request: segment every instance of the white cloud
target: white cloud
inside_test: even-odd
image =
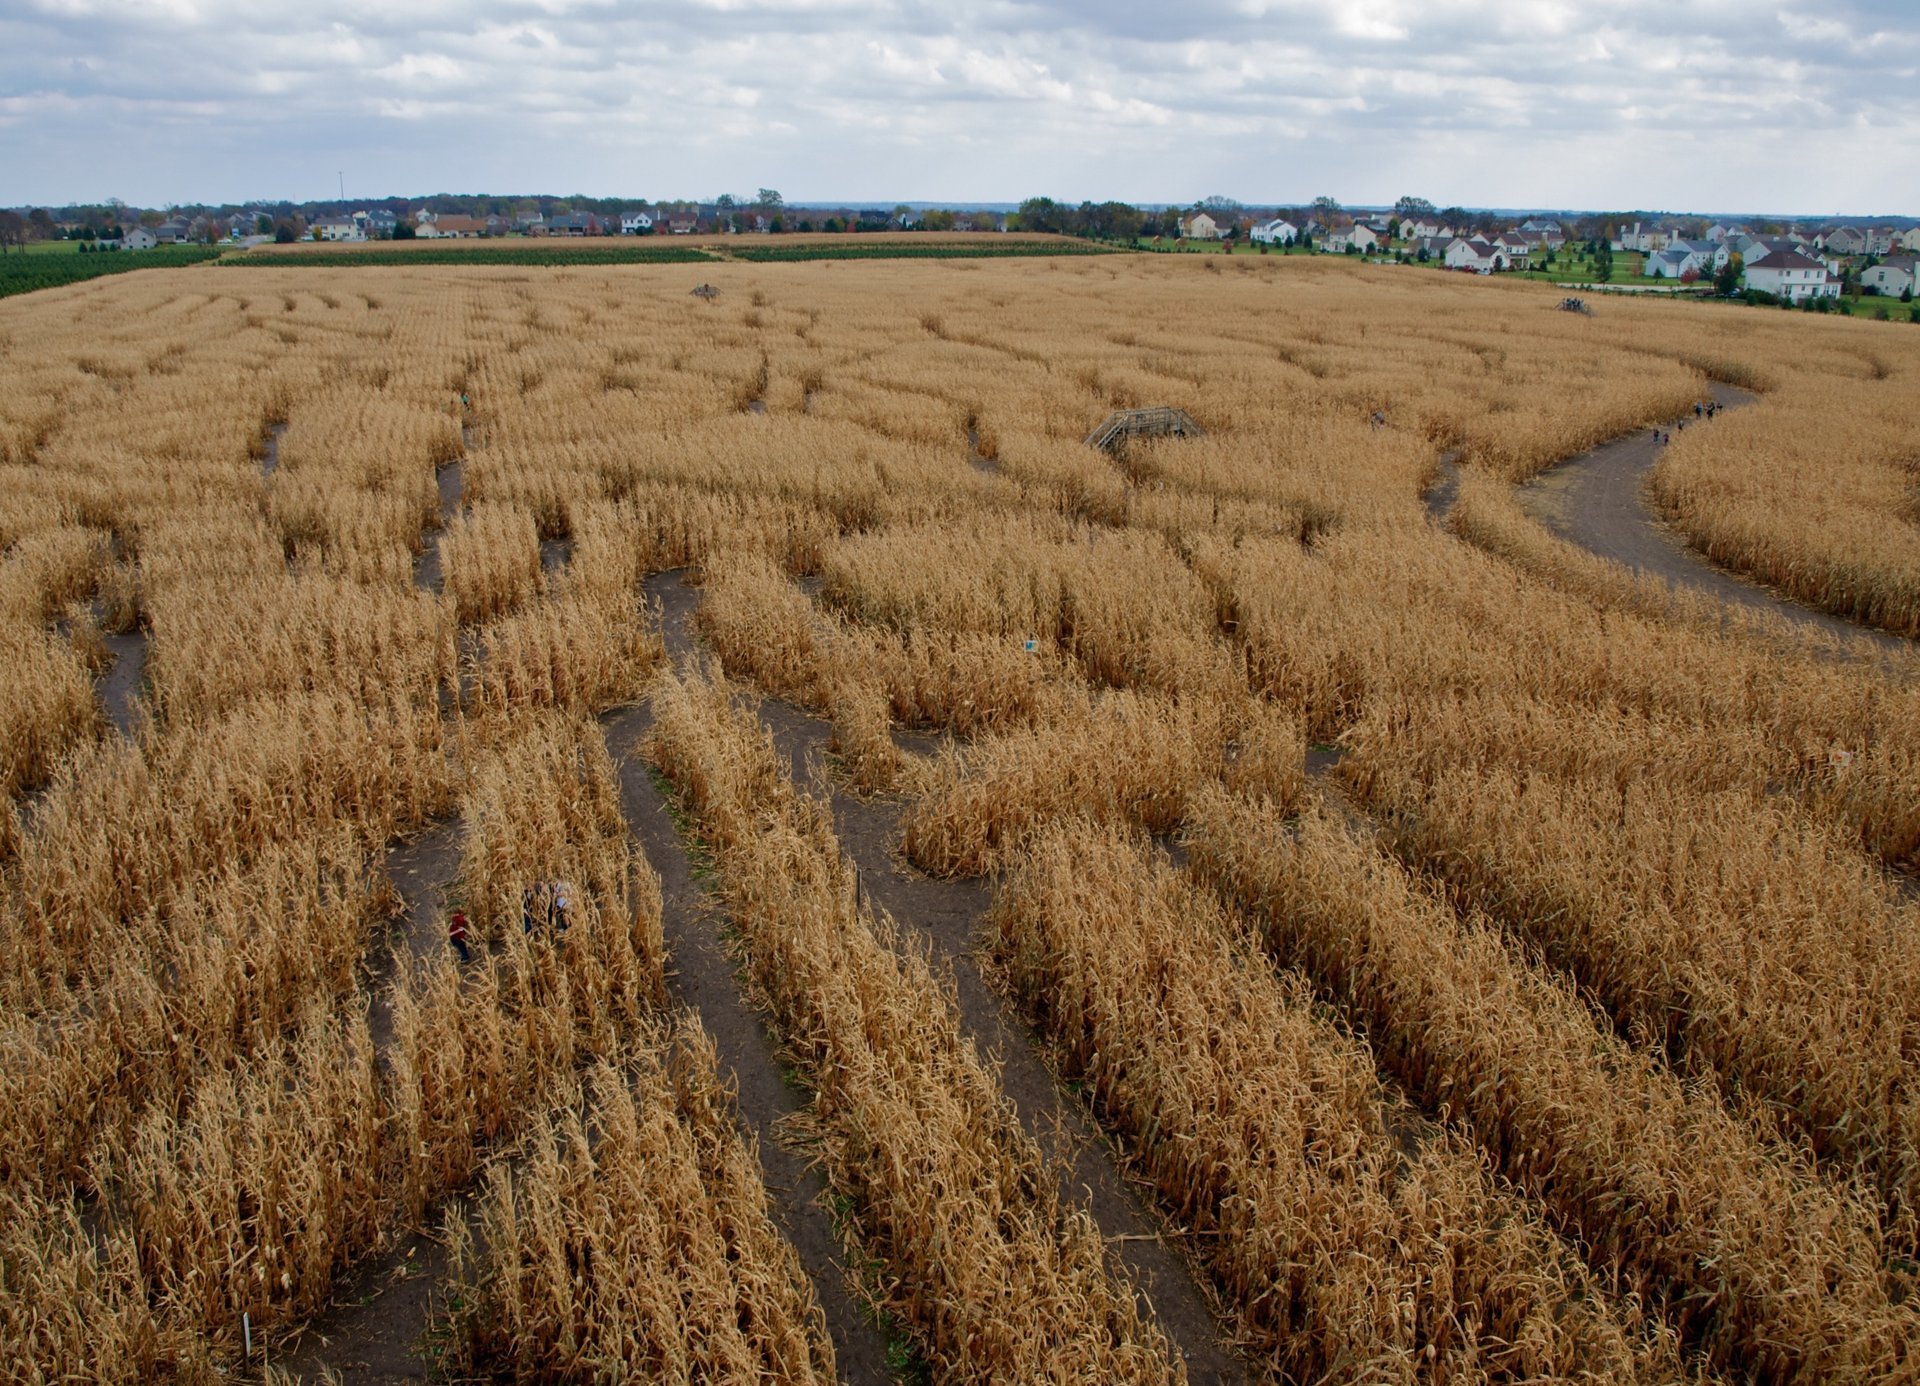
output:
[[[0,116],[11,142],[0,203],[122,196],[142,200],[327,195],[336,167],[363,193],[467,190],[696,194],[776,183],[795,197],[1014,199],[1030,193],[1172,201],[1221,189],[1250,200],[1302,198],[1325,190],[1353,203],[1418,192],[1441,202],[1888,212],[1891,191],[1920,186],[1920,19],[1912,0],[1105,0],[652,0],[638,7],[600,0],[311,0],[285,7],[227,0],[0,0]]]

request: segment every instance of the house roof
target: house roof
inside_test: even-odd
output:
[[[441,232],[474,232],[486,230],[486,223],[479,219],[467,216],[449,215],[441,215],[435,224]]]
[[[1784,270],[1826,269],[1822,262],[1790,249],[1777,249],[1758,260],[1748,264],[1747,269]]]

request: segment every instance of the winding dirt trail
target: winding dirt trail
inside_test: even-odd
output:
[[[697,875],[666,798],[636,748],[653,725],[652,707],[642,704],[608,712],[599,720],[619,777],[622,810],[632,834],[660,879],[670,995],[676,1005],[695,1011],[716,1046],[719,1068],[736,1090],[735,1114],[756,1142],[775,1221],[797,1251],[826,1318],[841,1381],[880,1384],[894,1380],[886,1337],[851,1287],[829,1210],[831,1197],[821,1174],[803,1156],[780,1141],[780,1124],[805,1111],[806,1097],[788,1081],[776,1044],[746,1000],[723,939],[724,911],[709,888]],[[646,595],[660,603],[667,656],[676,665],[685,664],[694,649],[687,621],[699,598],[677,571],[653,575],[646,583]]]
[[[1598,556],[1620,562],[1633,571],[1737,605],[1768,612],[1845,641],[1864,639],[1885,650],[1912,651],[1915,643],[1810,607],[1719,568],[1693,550],[1664,524],[1647,503],[1644,484],[1661,453],[1647,428],[1557,464],[1515,492],[1524,509],[1556,535]],[[1755,399],[1749,392],[1714,382],[1711,397],[1723,408],[1740,408]],[[1687,426],[1711,428],[1714,423],[1686,420]]]
[[[103,642],[113,657],[113,663],[97,680],[98,694],[111,723],[124,738],[133,739],[141,712],[140,687],[148,655],[149,639],[144,629],[137,627],[129,632],[103,635]]]
[[[437,593],[444,583],[439,541],[463,503],[465,456],[436,468],[435,477],[438,500],[438,527],[415,560],[413,568],[413,581],[418,588]]]
[[[984,880],[935,880],[909,867],[892,851],[905,802],[897,797],[861,799],[835,789],[830,793],[835,830],[868,898],[903,927],[923,933],[955,980],[963,1030],[982,1054],[998,1061],[1001,1088],[1015,1105],[1024,1129],[1064,1171],[1067,1200],[1082,1200],[1176,1346],[1194,1383],[1247,1382],[1252,1375],[1227,1347],[1228,1334],[1187,1262],[1170,1246],[1165,1224],[1136,1190],[1109,1142],[1083,1103],[1062,1091],[1019,1018],[987,985],[976,958],[976,933],[991,896]],[[758,713],[800,786],[815,782],[814,767],[826,754],[830,724],[788,703],[761,699]],[[691,658],[695,646],[687,625],[700,596],[671,573],[650,578],[646,592],[661,603],[666,651],[676,666]],[[713,987],[726,1024],[758,1026],[729,973]],[[673,937],[669,910],[669,948],[684,972],[689,958]],[[776,1174],[764,1137],[761,1148],[770,1179]],[[711,1030],[716,1023],[703,998],[698,1004]],[[749,1108],[743,1077],[741,1107]],[[644,818],[628,809],[636,828]]]
[[[1001,1088],[1018,1112],[1024,1129],[1050,1159],[1065,1166],[1068,1198],[1084,1195],[1095,1221],[1181,1355],[1195,1383],[1244,1382],[1252,1377],[1224,1344],[1229,1331],[1218,1320],[1190,1265],[1170,1245],[1167,1225],[1135,1188],[1114,1148],[1083,1102],[1064,1093],[1020,1017],[990,988],[980,969],[975,939],[993,893],[986,879],[934,879],[909,866],[894,851],[906,802],[896,796],[862,799],[834,788],[830,796],[836,836],[856,868],[865,896],[902,926],[918,930],[931,942],[934,956],[954,977],[963,1031],[983,1055],[997,1062]],[[820,783],[813,770],[826,756],[831,727],[824,721],[786,702],[764,700],[758,710],[799,784]]]
[[[451,1269],[447,1249],[436,1233],[423,1228],[411,1229],[388,1253],[372,1256],[349,1271],[336,1290],[332,1307],[304,1326],[280,1367],[296,1381],[322,1381],[331,1373],[339,1381],[369,1386],[425,1381],[436,1375],[428,1334],[436,1296],[443,1296]],[[461,857],[462,833],[459,821],[442,820],[386,850],[385,868],[405,906],[396,926],[369,949],[370,1033],[382,1062],[394,1039],[386,995],[397,953],[417,960],[433,949],[449,947],[441,918]],[[431,1226],[438,1209],[429,1212]]]

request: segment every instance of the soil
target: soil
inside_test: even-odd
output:
[[[1437,524],[1443,522],[1457,495],[1460,479],[1457,451],[1449,451],[1436,459],[1437,471],[1436,478],[1423,493],[1422,498],[1430,519]]]
[[[540,545],[540,557],[543,573],[549,575],[565,569],[571,560],[574,544],[570,539],[556,538],[541,540]]]
[[[1729,603],[1769,612],[1844,640],[1864,637],[1884,649],[1911,650],[1914,643],[1802,604],[1713,565],[1664,525],[1646,501],[1644,483],[1661,454],[1649,430],[1641,430],[1558,464],[1515,493],[1526,510],[1557,536],[1674,587],[1690,588]],[[1726,408],[1740,407],[1754,399],[1748,392],[1715,382],[1714,400]],[[1713,427],[1711,423],[1687,420],[1689,427]]]
[[[368,961],[372,1002],[371,1025],[377,1051],[384,1052],[392,1040],[392,1031],[385,998],[386,984],[392,980],[394,956],[403,948],[408,959],[420,959],[437,949],[450,948],[443,917],[462,854],[463,828],[457,820],[438,820],[413,838],[389,846],[385,867],[405,906],[393,930],[370,949]]]
[[[260,464],[263,477],[271,477],[278,467],[280,442],[287,429],[286,422],[277,422],[270,426],[267,432]]]
[[[332,1310],[313,1321],[274,1366],[297,1382],[320,1382],[328,1370],[349,1386],[385,1386],[389,1383],[423,1382],[436,1377],[425,1338],[438,1292],[445,1285],[452,1270],[446,1246],[434,1235],[417,1231],[405,1238],[391,1254],[366,1262],[341,1287]]]
[[[438,496],[438,528],[430,541],[426,543],[414,563],[413,579],[416,587],[438,593],[443,584],[439,539],[461,507],[463,491],[464,457],[437,468],[435,476]]]
[[[1013,1104],[1027,1133],[1063,1171],[1063,1199],[1075,1203],[1078,1190],[1089,1195],[1089,1211],[1184,1359],[1192,1381],[1206,1383],[1250,1380],[1249,1371],[1225,1346],[1231,1331],[1219,1321],[1190,1264],[1170,1243],[1169,1228],[1136,1189],[1121,1160],[1082,1099],[1064,1092],[1020,1017],[986,984],[976,952],[976,932],[992,897],[990,883],[980,879],[937,879],[918,872],[893,851],[906,801],[897,797],[860,798],[830,789],[836,836],[855,865],[865,897],[906,929],[917,929],[931,941],[936,962],[950,970],[956,986],[962,1029],[985,1058],[998,1065],[1001,1089]],[[799,783],[820,782],[811,766],[824,763],[829,724],[785,702],[765,701],[759,713]]]
[[[139,693],[148,652],[148,635],[144,630],[137,628],[122,634],[108,634],[103,637],[104,643],[113,656],[115,662],[98,680],[98,693],[111,723],[124,736],[132,739],[141,713]]]
[[[996,473],[999,469],[997,462],[983,455],[980,449],[981,438],[977,428],[970,425],[967,430],[968,463],[977,470],[989,474]]]
[[[436,1292],[444,1286],[451,1269],[446,1249],[435,1234],[417,1229],[409,1232],[388,1254],[371,1257],[347,1275],[330,1309],[301,1330],[289,1358],[277,1364],[297,1380],[319,1380],[329,1369],[345,1382],[367,1384],[424,1381],[433,1375],[426,1339]],[[405,906],[396,928],[370,949],[371,993],[370,1028],[377,1054],[385,1055],[393,1040],[392,1023],[385,996],[397,948],[416,960],[437,947],[448,947],[441,916],[460,860],[462,837],[458,821],[438,821],[413,838],[389,846],[385,867]]]
[[[807,1104],[804,1093],[787,1082],[777,1046],[745,999],[722,936],[725,913],[698,879],[665,799],[634,748],[652,726],[650,707],[626,708],[602,718],[603,732],[619,773],[622,808],[632,834],[661,880],[663,932],[670,963],[669,992],[673,1002],[696,1013],[715,1045],[722,1076],[735,1088],[737,1116],[757,1145],[774,1219],[797,1252],[825,1316],[841,1380],[862,1383],[891,1381],[886,1337],[855,1293],[839,1257],[840,1243],[829,1212],[829,1195],[824,1179],[802,1154],[781,1143],[781,1123],[802,1114]]]

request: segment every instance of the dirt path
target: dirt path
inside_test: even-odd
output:
[[[1135,1189],[1103,1131],[1084,1103],[1063,1093],[1021,1018],[990,988],[980,970],[976,944],[979,924],[991,900],[991,885],[983,879],[936,879],[909,866],[893,851],[905,802],[898,798],[862,799],[834,790],[832,804],[836,836],[857,869],[864,895],[904,928],[917,929],[931,940],[935,956],[954,976],[963,1031],[982,1053],[999,1061],[1001,1087],[1018,1111],[1024,1129],[1052,1159],[1066,1163],[1069,1182],[1063,1194],[1087,1193],[1091,1213],[1185,1361],[1195,1383],[1249,1381],[1249,1370],[1225,1348],[1226,1333],[1189,1265],[1165,1238],[1166,1224]],[[829,724],[785,702],[762,702],[760,714],[800,784],[809,783],[811,763],[825,757]]]
[[[780,1143],[779,1123],[806,1109],[804,1093],[787,1081],[776,1044],[745,997],[722,938],[723,910],[707,885],[698,878],[665,796],[635,749],[652,725],[652,709],[643,705],[617,710],[601,718],[605,739],[619,775],[622,809],[632,834],[660,878],[671,997],[676,1004],[696,1012],[716,1046],[721,1072],[735,1085],[737,1114],[757,1143],[776,1222],[797,1250],[824,1312],[842,1381],[861,1383],[892,1382],[886,1337],[854,1293],[839,1258],[840,1244],[829,1213],[830,1196],[823,1177],[804,1157]],[[700,596],[677,571],[653,575],[645,585],[645,597],[660,604],[667,654],[677,666],[690,659],[694,646],[688,620]]]
[[[280,443],[288,427],[285,421],[272,424],[267,431],[260,463],[263,478],[270,478],[277,469],[279,462]]]
[[[410,1231],[389,1254],[371,1257],[351,1271],[336,1292],[333,1307],[304,1327],[289,1356],[277,1364],[299,1381],[320,1381],[329,1370],[344,1382],[367,1386],[428,1380],[434,1373],[427,1336],[434,1297],[445,1286],[451,1269],[447,1252],[437,1235],[418,1229]],[[448,945],[441,915],[461,858],[462,834],[458,821],[439,821],[412,838],[389,847],[384,865],[405,906],[397,926],[369,949],[370,1029],[377,1053],[384,1055],[393,1041],[392,1021],[385,994],[396,950],[415,960]]]
[[[1457,463],[1458,451],[1449,451],[1435,460],[1438,470],[1436,478],[1422,494],[1422,499],[1430,519],[1437,524],[1442,523],[1457,497],[1460,481],[1460,473]]]
[[[462,506],[465,457],[436,468],[435,478],[438,497],[438,528],[414,561],[413,578],[415,586],[436,593],[441,590],[443,579],[440,549],[440,538]]]
[[[1648,428],[1555,465],[1515,492],[1523,507],[1553,533],[1597,555],[1620,562],[1637,573],[1655,577],[1674,587],[1690,588],[1729,603],[1769,612],[1844,640],[1863,638],[1887,650],[1912,650],[1914,643],[1802,604],[1712,565],[1669,530],[1647,504],[1643,484],[1661,454]],[[1751,393],[1715,382],[1712,398],[1731,409],[1752,402]],[[1712,423],[1687,420],[1688,427],[1713,428]]]
[[[112,725],[125,737],[132,739],[141,713],[139,692],[148,652],[148,635],[138,627],[126,633],[105,635],[102,640],[113,657],[113,663],[97,682],[98,694]]]
[[[887,1339],[852,1290],[839,1258],[840,1244],[829,1213],[830,1196],[822,1175],[800,1154],[780,1143],[780,1123],[803,1112],[807,1104],[803,1093],[788,1082],[774,1042],[744,998],[721,935],[724,915],[708,889],[699,882],[664,796],[634,748],[652,725],[652,709],[639,705],[602,717],[602,727],[619,774],[622,808],[631,832],[661,880],[664,938],[670,961],[669,992],[675,1004],[694,1011],[715,1044],[721,1073],[735,1087],[737,1116],[756,1142],[776,1223],[796,1249],[825,1315],[841,1380],[859,1383],[890,1382]]]
[[[892,851],[904,802],[898,798],[863,800],[835,791],[832,800],[836,834],[858,871],[862,890],[904,928],[924,932],[956,980],[963,1030],[982,1052],[1001,1061],[1001,1086],[1018,1110],[1024,1128],[1047,1153],[1066,1162],[1069,1199],[1085,1190],[1091,1213],[1180,1351],[1195,1383],[1249,1381],[1249,1371],[1225,1347],[1226,1334],[1188,1265],[1163,1239],[1164,1225],[1135,1192],[1100,1128],[1081,1102],[1062,1093],[1019,1018],[985,984],[975,954],[976,931],[991,896],[985,881],[931,879],[903,863]],[[812,761],[825,755],[829,723],[783,702],[762,701],[759,712],[799,784],[809,783]],[[669,658],[680,665],[695,648],[688,621],[700,597],[673,573],[654,576],[646,590],[662,606],[664,639]],[[729,980],[720,1004],[741,1005],[736,984]]]

